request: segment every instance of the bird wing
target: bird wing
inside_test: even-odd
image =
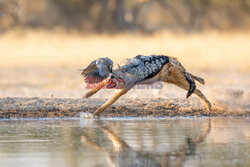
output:
[[[86,83],[98,83],[102,81],[103,80],[108,77],[108,75],[112,72],[113,62],[108,58],[100,58],[98,59],[93,61],[84,69],[82,71],[81,75],[83,76]]]

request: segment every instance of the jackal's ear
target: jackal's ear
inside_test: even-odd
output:
[[[179,60],[175,57],[171,57],[175,60],[177,61]]]
[[[118,64],[117,65],[120,71],[122,71],[122,67]]]

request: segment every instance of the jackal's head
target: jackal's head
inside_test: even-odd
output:
[[[107,88],[111,88],[109,89],[113,88],[120,89],[124,88],[124,86],[126,78],[126,74],[119,69],[114,70],[112,73],[109,74],[109,75],[107,79],[108,79],[108,80]]]

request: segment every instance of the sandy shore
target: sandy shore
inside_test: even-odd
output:
[[[163,117],[168,116],[172,117],[185,116],[235,116],[250,117],[250,111],[229,111],[224,109],[220,107],[215,104],[213,106],[213,110],[210,114],[207,111],[204,104],[197,98],[191,98],[187,100],[184,98],[167,98],[145,99],[126,99],[120,100],[100,115],[103,117],[142,117],[146,116],[153,117]],[[36,97],[32,98],[0,98],[0,119],[15,118],[31,118],[54,117],[62,117],[66,118],[73,117],[79,117],[81,112],[93,113],[99,106],[105,102],[105,99],[70,99],[48,98],[39,98]]]
[[[189,72],[205,79],[206,85],[197,84],[197,88],[201,90],[213,105],[213,113],[207,113],[204,103],[193,94],[189,100],[185,100],[186,91],[170,84],[162,84],[161,89],[156,88],[154,84],[148,87],[136,87],[123,96],[110,108],[101,115],[105,117],[122,116],[214,116],[249,116],[250,110],[250,81],[249,76],[250,70],[249,51],[250,32],[230,32],[226,33],[218,32],[212,32],[192,34],[184,34],[165,32],[148,36],[131,34],[103,35],[97,34],[95,35],[71,34],[67,32],[56,33],[41,31],[28,31],[22,35],[14,32],[10,32],[0,36],[0,43],[1,47],[0,54],[0,118],[59,117],[78,117],[80,112],[94,112],[108,98],[112,97],[115,90],[110,90],[104,89],[94,95],[92,99],[80,99],[88,91],[79,70],[86,67],[93,60],[100,57],[108,57],[112,59],[115,64],[120,62],[124,59],[133,57],[139,54],[147,55],[154,54],[162,54],[177,57],[186,69]],[[152,99],[144,99],[149,97]]]

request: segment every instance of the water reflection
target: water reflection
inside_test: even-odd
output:
[[[110,166],[182,166],[186,167],[191,166],[250,166],[250,137],[249,133],[250,129],[250,120],[241,118],[222,118],[202,119],[191,118],[187,119],[138,120],[94,120],[90,121],[84,120],[34,120],[0,121],[0,166],[3,167],[24,167],[42,166],[50,167],[58,166],[62,167],[67,166],[75,167]]]
[[[196,145],[204,141],[204,140],[209,133],[211,129],[211,119],[207,119],[207,125],[206,130],[202,134],[197,137],[193,139],[189,137],[186,138],[185,143],[182,144],[179,149],[163,154],[150,153],[150,152],[137,151],[132,148],[123,140],[116,134],[111,130],[111,128],[106,125],[104,121],[96,121],[95,123],[100,130],[104,132],[106,136],[112,143],[112,149],[103,147],[98,143],[93,141],[90,136],[86,134],[86,135],[82,136],[82,141],[90,145],[95,149],[100,152],[104,152],[108,157],[108,166],[133,167],[141,166],[145,167],[149,167],[166,166],[166,167],[173,166],[177,167],[179,166],[183,166],[183,163],[186,157],[190,155],[195,155]]]

